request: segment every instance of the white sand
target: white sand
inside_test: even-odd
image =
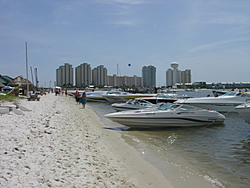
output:
[[[22,111],[25,115],[19,115],[11,113],[0,116],[1,138],[0,154],[1,158],[0,187],[12,188],[15,187],[80,187],[112,187],[139,187],[170,188],[174,186],[152,165],[143,160],[139,153],[122,140],[120,134],[112,130],[104,129],[103,125],[99,120],[98,116],[86,106],[86,109],[81,109],[81,106],[76,104],[72,98],[63,96],[54,96],[54,94],[50,94],[42,97],[40,101],[31,101],[21,100],[20,105],[30,109],[30,112]]]

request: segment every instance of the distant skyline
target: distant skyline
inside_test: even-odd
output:
[[[26,77],[25,41],[28,43],[28,64],[38,68],[39,85],[44,86],[56,80],[56,69],[65,63],[70,63],[74,68],[83,63],[88,63],[93,68],[103,64],[107,69],[109,75],[117,74],[116,65],[119,64],[121,75],[134,76],[132,75],[142,76],[142,67],[151,65],[156,67],[156,86],[166,85],[166,73],[172,62],[178,62],[180,70],[191,69],[192,82],[200,81],[213,82],[250,82],[250,0],[174,0],[74,0],[70,1],[56,0],[0,0],[0,74],[15,77],[21,75]]]

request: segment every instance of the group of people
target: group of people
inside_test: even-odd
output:
[[[56,88],[55,91],[55,95],[58,96],[56,95],[61,95],[65,94],[66,97],[68,93],[67,89],[63,90],[59,89],[60,88]]]
[[[83,107],[84,109],[87,101],[86,98],[86,92],[83,92],[81,96],[80,94],[77,90],[75,94],[76,103],[79,104],[81,103]]]

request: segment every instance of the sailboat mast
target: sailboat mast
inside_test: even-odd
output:
[[[32,69],[32,65],[30,65],[31,75],[33,85],[34,84],[33,73]]]
[[[29,90],[28,77],[28,60],[27,47],[27,42],[25,43],[26,51],[26,75],[27,81],[26,79],[27,85],[27,94],[26,94],[28,98],[29,96]]]

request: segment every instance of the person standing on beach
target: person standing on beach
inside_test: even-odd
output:
[[[86,100],[87,102],[86,98],[86,94],[87,93],[83,92],[80,102],[82,103],[83,108],[85,108]]]

